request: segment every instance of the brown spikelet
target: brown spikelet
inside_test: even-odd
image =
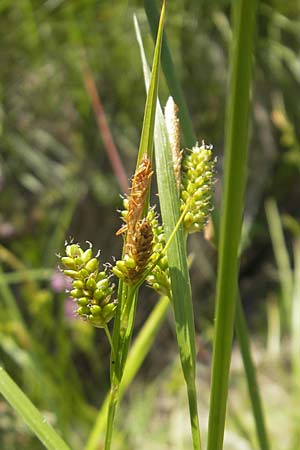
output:
[[[146,218],[137,221],[131,245],[126,244],[126,252],[135,262],[137,266],[133,269],[128,269],[128,277],[132,283],[139,279],[145,268],[147,264],[152,253],[153,247],[153,233],[150,221]]]
[[[151,179],[153,173],[150,159],[145,154],[137,170],[132,179],[131,192],[128,199],[128,211],[125,220],[126,224],[119,229],[116,234],[119,235],[127,231],[126,244],[131,245],[133,237],[136,224],[142,217],[143,212],[145,205],[146,198],[150,183]]]

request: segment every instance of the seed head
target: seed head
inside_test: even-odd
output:
[[[109,279],[105,271],[100,271],[99,266],[99,262],[97,258],[93,256],[92,243],[87,250],[83,251],[79,244],[70,244],[66,243],[66,249],[65,247],[66,256],[59,257],[64,267],[63,272],[72,279],[72,288],[68,294],[74,299],[77,306],[76,313],[81,317],[89,322],[96,327],[102,328],[113,318],[117,304],[112,300],[112,296],[114,289],[114,285],[110,283]]]
[[[205,145],[204,140],[201,146],[197,145],[184,157],[183,164],[182,184],[181,195],[181,211],[187,210],[183,221],[186,232],[191,233],[201,231],[207,220],[211,207],[211,199],[213,187],[215,181],[214,176],[214,169],[216,160],[212,154],[212,145]]]
[[[115,266],[112,270],[114,274],[120,278],[124,279],[127,283],[132,284],[138,281],[142,276],[153,250],[153,234],[151,224],[147,218],[139,220],[136,224],[134,231],[131,237],[131,243],[126,243],[125,248],[125,254],[123,260],[117,261]]]

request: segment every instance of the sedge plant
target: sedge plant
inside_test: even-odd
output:
[[[214,159],[211,146],[197,144],[184,154],[180,151],[179,122],[177,115],[177,108],[172,98],[168,101],[164,117],[159,108],[157,117],[158,123],[155,134],[157,175],[163,223],[160,225],[154,208],[149,208],[149,191],[153,174],[152,163],[152,152],[157,91],[158,69],[164,11],[163,5],[154,58],[152,74],[150,79],[140,146],[136,169],[132,179],[130,193],[124,200],[124,208],[122,215],[124,225],[117,231],[116,235],[124,235],[124,244],[122,256],[110,270],[119,280],[117,300],[113,300],[113,286],[106,271],[101,271],[90,247],[84,251],[76,244],[67,244],[66,255],[61,260],[65,267],[64,272],[73,279],[73,288],[70,293],[78,305],[77,313],[93,325],[104,329],[111,344],[111,389],[109,398],[105,406],[107,413],[105,450],[111,449],[115,415],[121,392],[121,385],[126,364],[134,322],[135,311],[139,287],[145,279],[149,286],[170,299],[174,308],[179,348],[186,383],[190,411],[193,445],[194,449],[201,449],[195,378],[195,337],[191,294],[185,245],[187,234],[202,230],[210,210],[211,193],[214,177]],[[110,336],[107,324],[114,317],[114,326],[112,338]],[[168,198],[169,204],[175,205],[175,210],[169,207],[165,208],[162,197]],[[156,138],[161,136],[160,126],[165,139],[160,146]],[[171,198],[166,194],[168,190],[171,194]]]

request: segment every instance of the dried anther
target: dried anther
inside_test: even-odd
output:
[[[115,275],[123,279],[128,283],[132,284],[136,282],[141,278],[143,273],[152,254],[153,248],[153,234],[150,221],[146,218],[139,220],[136,224],[135,230],[132,236],[131,244],[126,244],[126,252],[123,259],[116,262],[116,266],[112,270]]]
[[[146,218],[142,218],[145,208],[147,194],[151,183],[151,178],[153,173],[150,159],[145,154],[132,180],[131,192],[129,197],[124,200],[125,211],[121,214],[126,224],[120,228],[116,234],[119,235],[126,232],[124,251],[124,256],[122,260],[116,262],[116,266],[113,269],[113,273],[120,278],[124,279],[127,283],[134,283],[138,281],[144,271],[152,253],[152,248],[153,234],[150,221]]]
[[[151,178],[153,174],[150,158],[145,154],[132,180],[131,192],[129,196],[125,201],[126,205],[126,214],[124,218],[126,224],[119,229],[116,234],[119,235],[127,231],[127,240],[129,244],[133,236],[136,224],[141,218],[144,210],[147,193],[151,182]]]

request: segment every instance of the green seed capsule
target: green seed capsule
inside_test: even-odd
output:
[[[101,315],[102,311],[102,308],[98,305],[92,305],[90,308],[90,313],[94,316]]]
[[[102,308],[109,303],[110,303],[111,299],[111,295],[106,293],[105,297],[102,300],[101,298],[100,304]]]
[[[80,278],[84,279],[88,277],[89,276],[89,272],[84,268],[82,269],[81,269],[79,273],[80,273]]]
[[[71,257],[76,257],[81,256],[83,252],[81,248],[76,244],[71,244],[73,245],[67,245],[66,248],[66,254]]]
[[[194,219],[194,215],[190,212],[187,212],[187,213],[184,218],[184,222],[185,224],[189,224],[193,223]]]
[[[125,261],[121,260],[117,260],[119,261],[116,261],[116,266],[119,270],[125,272],[126,274],[127,270],[127,269]]]
[[[69,269],[76,269],[76,265],[74,259],[70,257],[63,257],[62,256],[61,261],[64,265],[65,266]]]
[[[95,258],[93,258],[87,262],[85,266],[85,269],[90,273],[95,271],[98,267],[98,260]]]
[[[97,282],[97,288],[99,289],[103,289],[108,287],[109,286],[109,282],[108,278],[106,278],[102,280]]]
[[[78,279],[81,278],[80,273],[76,271],[72,270],[65,270],[63,271],[65,275],[70,277],[74,279]]]
[[[90,313],[90,309],[88,307],[84,306],[79,306],[81,307],[77,308],[76,313],[81,316],[88,315]]]
[[[87,306],[89,304],[90,300],[90,299],[86,297],[82,297],[77,300],[77,304],[80,306]]]
[[[185,203],[190,197],[189,193],[185,190],[184,189],[181,193],[181,197],[183,201],[184,199]]]
[[[89,278],[86,282],[86,288],[93,291],[94,290],[95,290],[97,285],[95,279],[93,278]]]
[[[72,291],[71,289],[70,295],[74,298],[79,298],[83,296],[83,291],[80,289],[73,289]]]
[[[106,295],[103,290],[99,289],[96,289],[93,294],[93,297],[98,301],[102,300]]]
[[[73,283],[73,288],[78,289],[84,289],[85,286],[83,281],[81,280],[75,280]]]
[[[104,316],[108,314],[116,309],[116,304],[112,302],[108,304],[103,307],[102,310]]]
[[[121,272],[117,267],[113,267],[112,270],[113,274],[117,277],[121,279],[125,279],[125,276],[122,270]]]
[[[87,249],[84,253],[83,252],[82,259],[83,263],[85,264],[92,259],[93,253],[92,248]]]
[[[78,268],[82,266],[83,264],[83,262],[81,256],[76,257],[74,258],[75,260],[76,265]]]
[[[124,259],[126,267],[134,269],[136,267],[136,263],[133,258],[126,254],[124,257]]]

